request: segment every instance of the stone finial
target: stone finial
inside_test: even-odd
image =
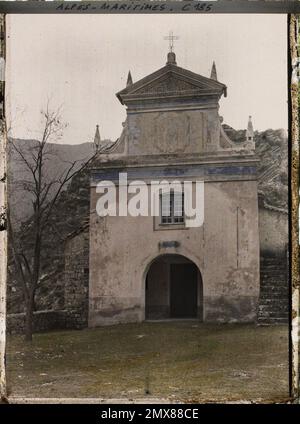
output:
[[[247,127],[246,134],[247,141],[253,141],[254,137],[254,133],[252,121],[252,116],[249,116],[248,123]]]
[[[168,52],[167,59],[167,65],[170,64],[177,65],[176,60],[176,56],[174,52],[173,51],[169,51],[171,52]]]
[[[247,128],[246,133],[246,146],[248,146],[251,150],[255,150],[254,132],[253,127],[252,121],[252,117],[250,116],[249,116]]]
[[[97,123],[96,128],[96,130],[94,140],[94,147],[96,151],[98,151],[100,147],[101,143],[100,131],[99,130],[99,126]]]
[[[216,81],[217,81],[217,73],[215,61],[213,61],[213,65],[212,66],[210,78]]]
[[[127,79],[127,83],[126,85],[127,87],[133,84],[132,76],[130,70],[129,70]]]
[[[247,129],[253,133],[253,129],[252,116],[249,116]]]

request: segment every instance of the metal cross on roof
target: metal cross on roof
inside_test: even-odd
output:
[[[164,39],[169,41],[169,44],[170,52],[173,52],[174,44],[174,40],[178,40],[179,38],[179,36],[175,36],[173,35],[173,31],[170,31],[168,36],[165,36]]]

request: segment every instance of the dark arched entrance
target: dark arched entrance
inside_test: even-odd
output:
[[[167,254],[160,256],[153,261],[149,269],[146,277],[145,304],[146,309],[145,314],[146,319],[165,319],[172,318],[176,319],[193,318],[197,318],[202,320],[202,309],[203,299],[202,280],[200,272],[194,262],[181,255],[175,254]]]

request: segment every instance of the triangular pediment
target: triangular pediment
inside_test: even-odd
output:
[[[226,86],[218,81],[200,75],[174,65],[166,65],[166,66],[134,83],[128,86],[117,94],[117,96],[122,103],[126,103],[126,100],[146,97],[161,97],[173,95],[207,95],[212,94],[220,96],[224,93],[226,96]]]
[[[168,74],[156,80],[146,84],[130,93],[134,94],[153,93],[153,94],[157,93],[158,94],[162,93],[183,92],[193,90],[199,90],[199,88],[205,88],[205,85],[200,85],[193,84],[186,80],[177,76],[172,73],[168,73]]]

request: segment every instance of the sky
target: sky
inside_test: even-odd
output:
[[[135,82],[165,65],[169,42],[163,39],[171,31],[179,37],[174,48],[178,66],[209,77],[212,63],[216,62],[219,81],[227,85],[229,95],[220,101],[220,114],[226,123],[237,129],[246,128],[249,114],[253,116],[254,130],[288,128],[287,81],[287,38],[286,15],[219,15],[192,14],[178,15],[100,15],[8,15],[7,30],[6,107],[11,135],[20,138],[38,138],[42,130],[40,111],[45,108],[48,101],[53,110],[60,108],[62,121],[68,124],[60,142],[74,144],[93,141],[96,124],[100,126],[101,137],[115,140],[121,135],[122,123],[126,117],[126,109],[114,95],[125,87],[129,69]]]

